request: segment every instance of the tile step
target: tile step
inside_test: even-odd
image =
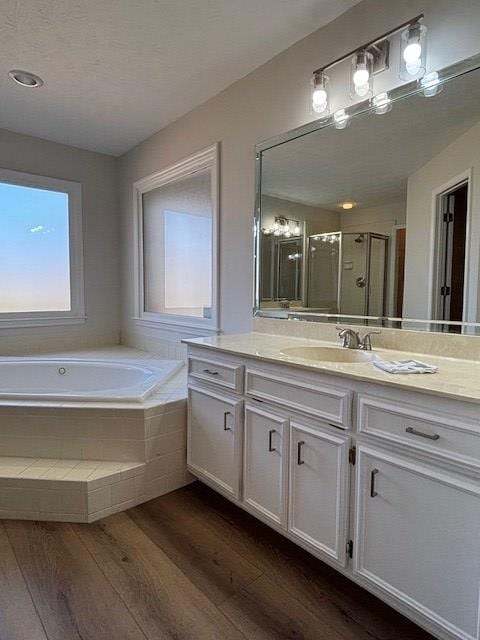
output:
[[[60,459],[50,458],[35,458],[4,456],[0,456],[0,486],[20,484],[24,486],[28,485],[49,488],[53,482],[57,488],[72,488],[76,485],[80,488],[90,491],[99,487],[142,474],[145,470],[145,463],[139,462],[122,462],[95,460]]]

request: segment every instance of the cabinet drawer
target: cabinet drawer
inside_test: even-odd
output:
[[[211,359],[188,356],[188,372],[190,377],[197,380],[207,381],[212,384],[240,393],[243,393],[243,384],[244,366],[230,364]]]
[[[352,392],[348,390],[326,385],[318,385],[289,378],[285,378],[265,372],[247,368],[246,377],[246,394],[251,397],[271,402],[327,421],[337,426],[349,428],[351,424],[351,414]]]
[[[423,411],[420,407],[399,405],[388,400],[372,396],[360,395],[359,402],[358,427],[360,432],[372,436],[409,447],[437,457],[455,461],[463,465],[480,469],[480,425],[445,417],[438,414]]]

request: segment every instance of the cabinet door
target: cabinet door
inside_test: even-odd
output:
[[[289,530],[294,535],[315,548],[316,551],[344,567],[346,561],[346,553],[348,514],[347,493],[349,485],[348,476],[348,438],[308,427],[292,420],[291,425],[290,450]]]
[[[245,411],[244,444],[244,481],[243,494],[244,502],[261,516],[282,526],[286,526],[286,510],[287,478],[288,467],[286,463],[288,444],[287,434],[288,420],[269,411],[252,406],[248,404]]]
[[[356,528],[354,552],[355,572],[389,596],[397,599],[407,606],[406,611],[421,614],[448,632],[450,638],[477,639],[479,635],[480,546],[478,542],[480,527],[480,489],[478,481],[462,480],[426,466],[362,446],[358,450]]]
[[[187,457],[188,466],[193,473],[213,484],[223,492],[235,497],[239,498],[242,430],[242,401],[201,389],[189,388],[188,397],[188,424]]]

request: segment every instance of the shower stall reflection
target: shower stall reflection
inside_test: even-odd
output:
[[[353,315],[384,316],[387,298],[386,288],[388,265],[388,236],[367,232],[354,233],[336,232],[308,236],[307,303],[308,308],[323,308],[325,313]]]

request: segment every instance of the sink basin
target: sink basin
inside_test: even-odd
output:
[[[290,347],[282,350],[282,354],[291,357],[297,357],[313,361],[317,361],[345,363],[358,363],[370,361],[378,358],[374,353],[366,351],[348,349],[340,347],[325,347],[307,346],[305,347]]]

